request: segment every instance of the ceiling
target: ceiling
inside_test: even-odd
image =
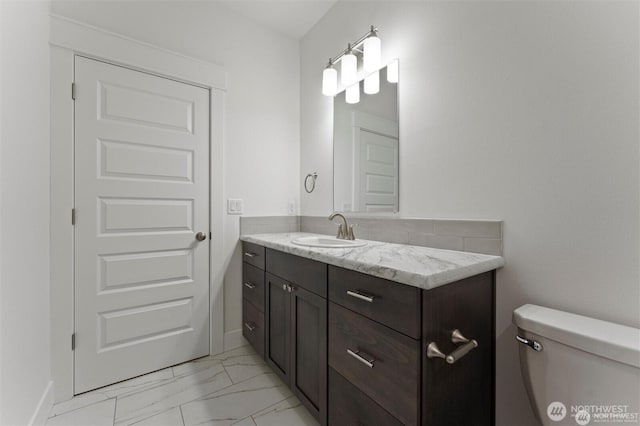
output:
[[[292,38],[299,39],[303,37],[338,0],[229,0],[224,3],[228,8],[247,18]]]

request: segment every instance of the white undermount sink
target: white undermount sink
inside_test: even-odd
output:
[[[333,248],[345,248],[360,247],[366,245],[366,242],[362,241],[354,240],[348,240],[340,239],[333,237],[307,236],[309,237],[302,237],[294,239],[290,242],[297,245],[310,247]]]

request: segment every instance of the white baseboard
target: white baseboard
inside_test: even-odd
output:
[[[239,347],[247,345],[249,342],[243,337],[242,333],[242,329],[239,329],[230,331],[224,333],[224,350],[225,352]]]
[[[44,425],[48,417],[54,402],[54,386],[53,381],[49,381],[49,382],[42,395],[34,412],[29,421],[28,426],[40,426]]]

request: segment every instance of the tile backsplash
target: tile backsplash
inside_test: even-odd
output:
[[[270,216],[248,217],[242,216],[240,219],[240,234],[242,235],[268,233],[287,232],[300,232],[300,216]]]
[[[502,238],[503,221],[469,220],[378,218],[369,217],[347,216],[350,225],[354,225],[355,238],[453,250],[495,255],[503,255]],[[335,235],[337,231],[338,219],[331,223],[326,217],[308,216],[273,216],[269,217],[240,217],[240,234],[249,234],[279,232],[307,232],[320,234]]]

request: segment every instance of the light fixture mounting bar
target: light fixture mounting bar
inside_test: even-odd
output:
[[[351,50],[360,52],[362,51],[358,49],[368,37],[377,35],[378,29],[372,25],[370,30],[356,41],[347,45],[349,46],[346,48],[336,56],[330,59],[329,62],[330,65],[338,63],[342,58],[346,54]]]

